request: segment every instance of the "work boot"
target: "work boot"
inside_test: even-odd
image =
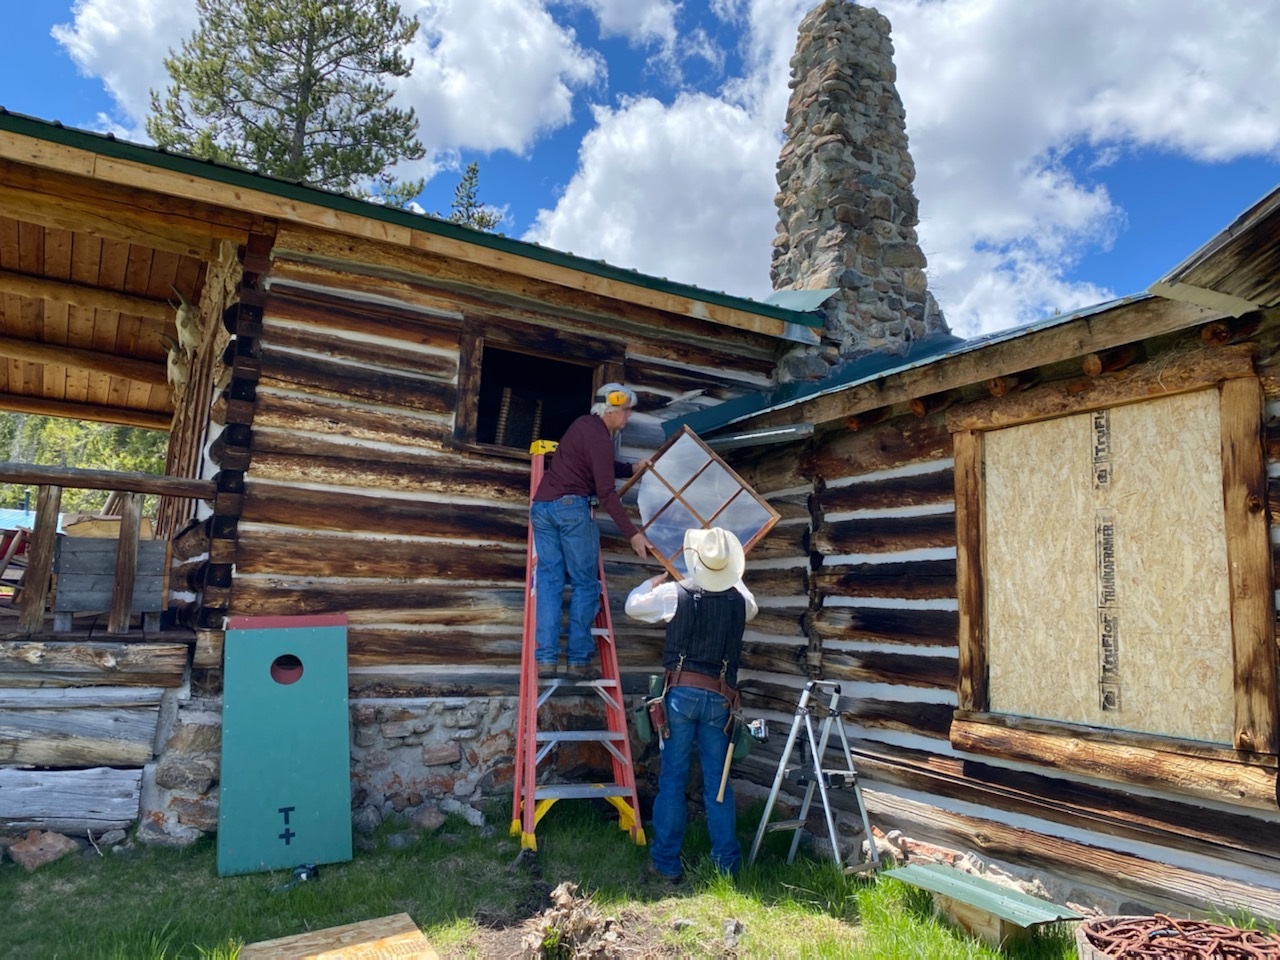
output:
[[[590,663],[584,664],[568,664],[566,672],[566,678],[572,682],[586,682],[601,680],[601,673],[598,667]]]
[[[539,680],[548,680],[555,679],[558,674],[558,667],[557,663],[538,663],[537,668],[537,676]]]

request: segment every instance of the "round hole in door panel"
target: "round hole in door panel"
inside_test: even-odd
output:
[[[293,654],[282,654],[272,662],[270,672],[272,679],[282,685],[289,685],[300,679],[303,673],[303,665],[301,660]]]

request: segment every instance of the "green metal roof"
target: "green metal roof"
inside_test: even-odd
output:
[[[934,893],[943,895],[973,906],[1025,928],[1055,921],[1084,919],[1081,915],[1069,909],[944,865],[935,863],[914,863],[883,872],[881,876],[890,877]]]
[[[229,164],[199,159],[183,154],[121,140],[110,134],[100,134],[0,109],[0,131],[5,131],[212,181],[262,192],[493,249],[519,257],[563,267],[665,293],[812,328],[822,326],[822,318],[813,314],[700,288],[569,254],[533,243],[507,238],[429,216],[389,207],[288,180],[254,172]]]

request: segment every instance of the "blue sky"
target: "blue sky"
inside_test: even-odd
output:
[[[933,291],[955,331],[968,336],[1144,289],[1280,182],[1279,5],[1209,1],[1028,3],[1024,0],[882,0],[874,5],[890,19],[921,210],[920,234]],[[431,176],[420,204],[429,212],[447,209],[461,165],[481,161],[481,197],[505,211],[502,232],[645,272],[747,296],[767,295],[776,160],[797,23],[815,0],[400,0],[423,24],[414,48],[415,74],[397,94],[419,114],[430,159],[406,174]],[[6,56],[0,59],[0,104],[10,110],[142,141],[148,89],[166,82],[161,60],[195,25],[195,0],[47,0],[6,9]]]

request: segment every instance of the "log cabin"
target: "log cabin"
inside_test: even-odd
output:
[[[783,517],[753,554],[747,580],[763,608],[748,636],[742,683],[750,712],[786,721],[809,676],[848,681],[847,715],[873,821],[1057,879],[1082,903],[1098,890],[1141,908],[1249,910],[1280,917],[1276,832],[1275,472],[1278,194],[1263,200],[1149,292],[968,343],[942,336],[844,361],[820,382],[779,384],[780,363],[823,324],[812,313],[715,294],[434,220],[12,114],[0,114],[0,289],[3,295],[4,408],[169,430],[167,477],[99,476],[6,463],[1,480],[40,485],[42,510],[55,514],[59,486],[93,486],[161,496],[156,529],[171,551],[170,616],[160,632],[55,635],[27,596],[20,625],[0,642],[0,822],[84,832],[137,823],[144,839],[181,843],[216,828],[221,645],[228,616],[345,612],[349,619],[353,816],[364,821],[433,804],[474,816],[477,801],[506,793],[522,600],[528,437],[580,411],[597,383],[623,379],[642,397],[623,452],[646,453],[682,423],[704,435]],[[657,659],[659,633],[626,628],[620,634],[625,676],[635,690]],[[777,753],[762,748],[736,772],[743,796],[770,783]],[[605,529],[610,582],[629,586],[647,573]]]
[[[522,624],[531,439],[558,436],[606,381],[625,381],[640,397],[621,452],[635,460],[662,442],[664,420],[771,387],[777,357],[790,346],[817,343],[817,314],[702,290],[423,216],[14,114],[0,112],[0,354],[0,409],[168,430],[166,477],[149,477],[4,464],[0,481],[38,486],[40,494],[20,617],[0,642],[0,820],[18,828],[36,824],[86,832],[141,822],[145,834],[183,840],[215,827],[222,646],[228,617],[346,614],[357,811],[374,818],[445,799],[465,806],[508,777]],[[128,589],[106,628],[81,616],[71,634],[49,628],[46,607],[56,519],[62,486],[126,490],[136,531],[139,495],[160,496],[156,528],[171,557],[168,606],[161,630],[133,629]],[[620,629],[623,660],[637,689],[658,659],[660,635]],[[610,523],[603,529],[610,576],[628,587],[648,575]]]

